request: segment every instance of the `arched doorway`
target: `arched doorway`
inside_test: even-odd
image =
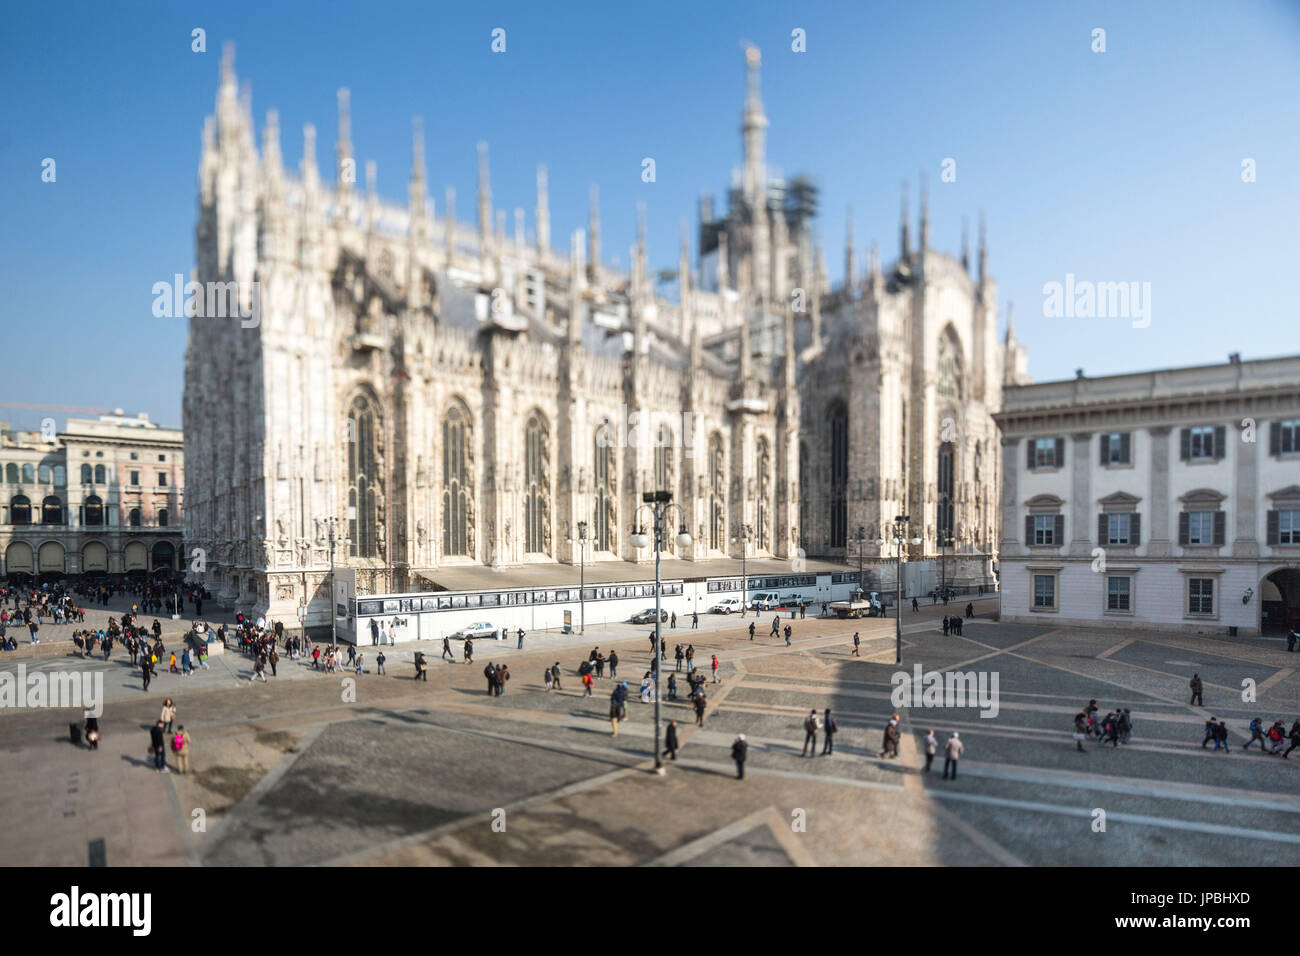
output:
[[[127,573],[134,571],[147,571],[149,555],[148,550],[142,542],[129,542],[124,550],[124,569]]]
[[[1267,574],[1260,584],[1261,634],[1277,636],[1285,634],[1289,626],[1300,629],[1300,568],[1280,568]]]
[[[152,570],[174,570],[175,547],[169,542],[161,541],[154,544],[152,551]]]
[[[12,542],[6,550],[5,555],[5,572],[10,579],[23,580],[35,575],[34,554],[30,545],[24,542]]]
[[[40,580],[56,580],[64,577],[65,567],[65,552],[63,546],[56,542],[46,542],[40,546],[38,554],[38,571]]]
[[[82,567],[83,573],[95,573],[102,574],[108,572],[108,554],[107,547],[101,542],[89,542],[83,546],[82,555]]]

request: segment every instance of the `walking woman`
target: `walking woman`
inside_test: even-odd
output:
[[[161,711],[160,719],[164,722],[166,733],[171,733],[176,716],[176,708],[173,701],[170,697],[165,699]]]

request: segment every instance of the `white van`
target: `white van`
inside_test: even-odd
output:
[[[750,598],[749,607],[754,610],[766,611],[774,608],[780,606],[781,602],[780,595],[776,592],[757,592]]]

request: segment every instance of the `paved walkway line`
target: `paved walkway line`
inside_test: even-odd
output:
[[[657,858],[648,861],[641,865],[648,867],[676,867],[695,859],[723,844],[748,832],[768,825],[773,808],[768,807],[718,829],[709,834],[675,848]]]
[[[1073,787],[1157,798],[1300,814],[1300,798],[1291,794],[1262,791],[1243,791],[1237,789],[1124,776],[1105,776],[1077,771],[1054,769],[1049,772],[1030,767],[972,762],[970,768],[963,767],[962,772],[977,777],[1057,787]]]
[[[1300,834],[1296,834],[1190,821],[1115,811],[1107,813],[1107,821],[1218,835],[1300,845]],[[938,799],[981,804],[1019,810],[1090,819],[1093,813],[1092,809],[954,792],[936,787],[931,789],[931,795]]]
[[[227,810],[214,828],[209,832],[207,842],[217,844],[224,837],[232,819],[241,805],[259,798],[270,790],[283,777],[329,725],[322,722],[310,730],[299,742],[292,753],[285,754],[276,767],[266,774],[238,801]]]
[[[1027,867],[1028,864],[988,836],[977,829],[952,811],[938,803],[931,802],[928,808],[958,830],[970,841],[1004,866],[1017,867]]]
[[[1097,658],[1101,660],[1107,660],[1113,655],[1136,642],[1137,638],[1130,638],[1116,644],[1097,655]]]
[[[1278,671],[1273,675],[1257,685],[1256,690],[1257,695],[1262,693],[1276,685],[1282,681],[1288,679],[1296,673],[1296,669],[1287,668]]]

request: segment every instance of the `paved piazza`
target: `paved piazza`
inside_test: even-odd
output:
[[[710,705],[702,730],[685,703],[665,703],[682,730],[680,758],[662,777],[651,772],[652,709],[635,694],[647,660],[647,628],[622,627],[580,638],[533,634],[524,648],[480,643],[473,666],[442,664],[431,647],[429,682],[411,680],[413,644],[389,649],[389,676],[361,675],[354,703],[343,702],[342,679],[286,659],[270,684],[249,684],[249,661],[236,653],[214,658],[212,670],[190,679],[161,673],[147,696],[123,655],[105,665],[65,655],[24,660],[30,668],[104,670],[107,701],[99,752],[69,746],[66,709],[0,712],[6,783],[0,801],[5,818],[29,822],[0,832],[0,863],[85,865],[92,842],[102,841],[107,865],[496,864],[609,865],[1293,865],[1300,861],[1299,761],[1241,752],[1251,716],[1294,719],[1300,680],[1280,641],[1001,625],[989,619],[996,602],[984,601],[960,638],[941,634],[938,607],[904,612],[904,666],[998,674],[999,714],[986,720],[975,709],[904,709],[900,760],[876,759],[890,713],[894,621],[796,621],[793,647],[767,637],[769,617],[750,643],[742,619],[709,617],[698,631],[665,631],[671,645],[693,639],[700,663],[719,653],[723,684],[708,686]],[[147,727],[170,694],[192,739],[193,774],[157,774],[146,762]],[[584,700],[574,668],[593,644],[620,650],[620,677],[629,681],[628,718],[617,737],[610,735],[608,677]],[[1076,752],[1070,733],[1074,714],[1094,696],[1102,708],[1130,707],[1135,725],[1131,744]],[[833,757],[801,758],[803,715],[830,706],[841,727]],[[1231,753],[1202,750],[1202,724],[1210,713],[1229,722]],[[943,743],[955,729],[966,745],[957,781],[941,780]],[[481,666],[505,659],[513,675],[504,697],[487,697]],[[751,741],[745,778],[738,782],[728,753],[738,731]],[[933,772],[922,774],[924,732],[932,726],[942,745]],[[541,670],[558,659],[564,671],[564,691],[545,693]],[[1187,682],[1194,670],[1204,678],[1206,709],[1188,706]],[[1245,679],[1257,683],[1259,703],[1241,702]],[[861,659],[850,656],[854,628],[864,635]],[[13,670],[26,651],[0,658],[0,668]]]

